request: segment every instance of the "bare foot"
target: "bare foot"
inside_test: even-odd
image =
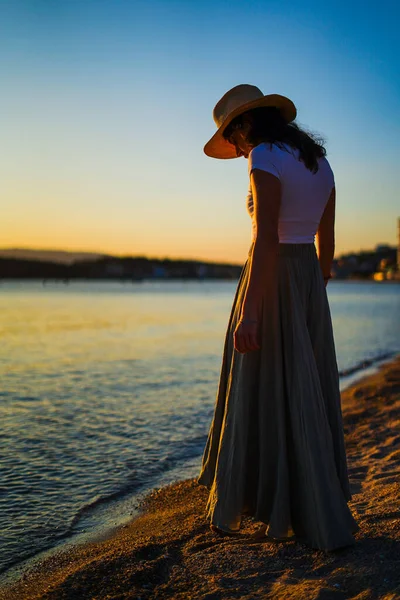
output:
[[[211,523],[210,527],[211,531],[221,536],[234,536],[238,535],[238,533],[233,531],[229,532],[221,529],[215,525]]]
[[[251,534],[250,535],[251,538],[256,539],[264,539],[266,536],[267,525],[262,525],[257,531]]]
[[[295,536],[279,537],[273,537],[267,534],[266,532],[268,527],[267,525],[263,524],[257,531],[249,536],[253,539],[262,540],[279,543],[281,542],[292,541],[295,539]]]

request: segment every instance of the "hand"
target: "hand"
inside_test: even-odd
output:
[[[250,322],[244,319],[239,321],[233,335],[234,343],[234,348],[239,352],[244,354],[245,353],[259,349],[260,345],[257,338],[258,326],[257,322]]]

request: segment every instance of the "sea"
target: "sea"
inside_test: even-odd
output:
[[[101,282],[1,281],[0,289],[0,574],[6,574],[29,558],[70,543],[85,540],[109,528],[121,526],[136,514],[138,499],[148,491],[174,481],[197,476],[214,408],[226,329],[238,281],[177,281],[154,280],[138,282],[105,281]],[[327,289],[333,324],[342,389],[400,352],[400,285],[393,283],[332,280]]]

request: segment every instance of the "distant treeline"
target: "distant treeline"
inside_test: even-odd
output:
[[[74,280],[78,279],[105,280],[127,280],[138,281],[146,279],[238,279],[240,275],[243,265],[208,263],[203,261],[189,260],[155,259],[143,257],[122,257],[104,256],[85,260],[77,260],[68,264],[54,261],[22,258],[0,257],[0,279],[41,279]],[[377,246],[375,250],[343,255],[333,261],[332,272],[333,277],[338,279],[357,278],[370,278],[376,271],[387,272],[397,270],[396,259],[396,248],[388,246]]]
[[[205,278],[236,279],[240,276],[242,266],[238,265],[208,263],[199,261],[160,259],[149,259],[145,257],[129,257],[125,258],[113,257],[108,257],[87,261],[77,261],[70,264],[38,260],[0,257],[0,279],[58,279],[62,280],[89,279],[97,280],[106,279],[130,280],[135,281],[146,279],[201,279]]]

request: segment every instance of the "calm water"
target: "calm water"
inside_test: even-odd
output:
[[[237,282],[204,282],[87,283],[63,283],[18,282],[0,283],[0,419],[0,571],[34,552],[50,546],[79,528],[93,507],[160,483],[167,475],[188,465],[192,476],[197,472],[214,406],[226,327]],[[328,287],[339,368],[343,372],[370,359],[400,351],[400,286],[375,283],[331,282]]]

